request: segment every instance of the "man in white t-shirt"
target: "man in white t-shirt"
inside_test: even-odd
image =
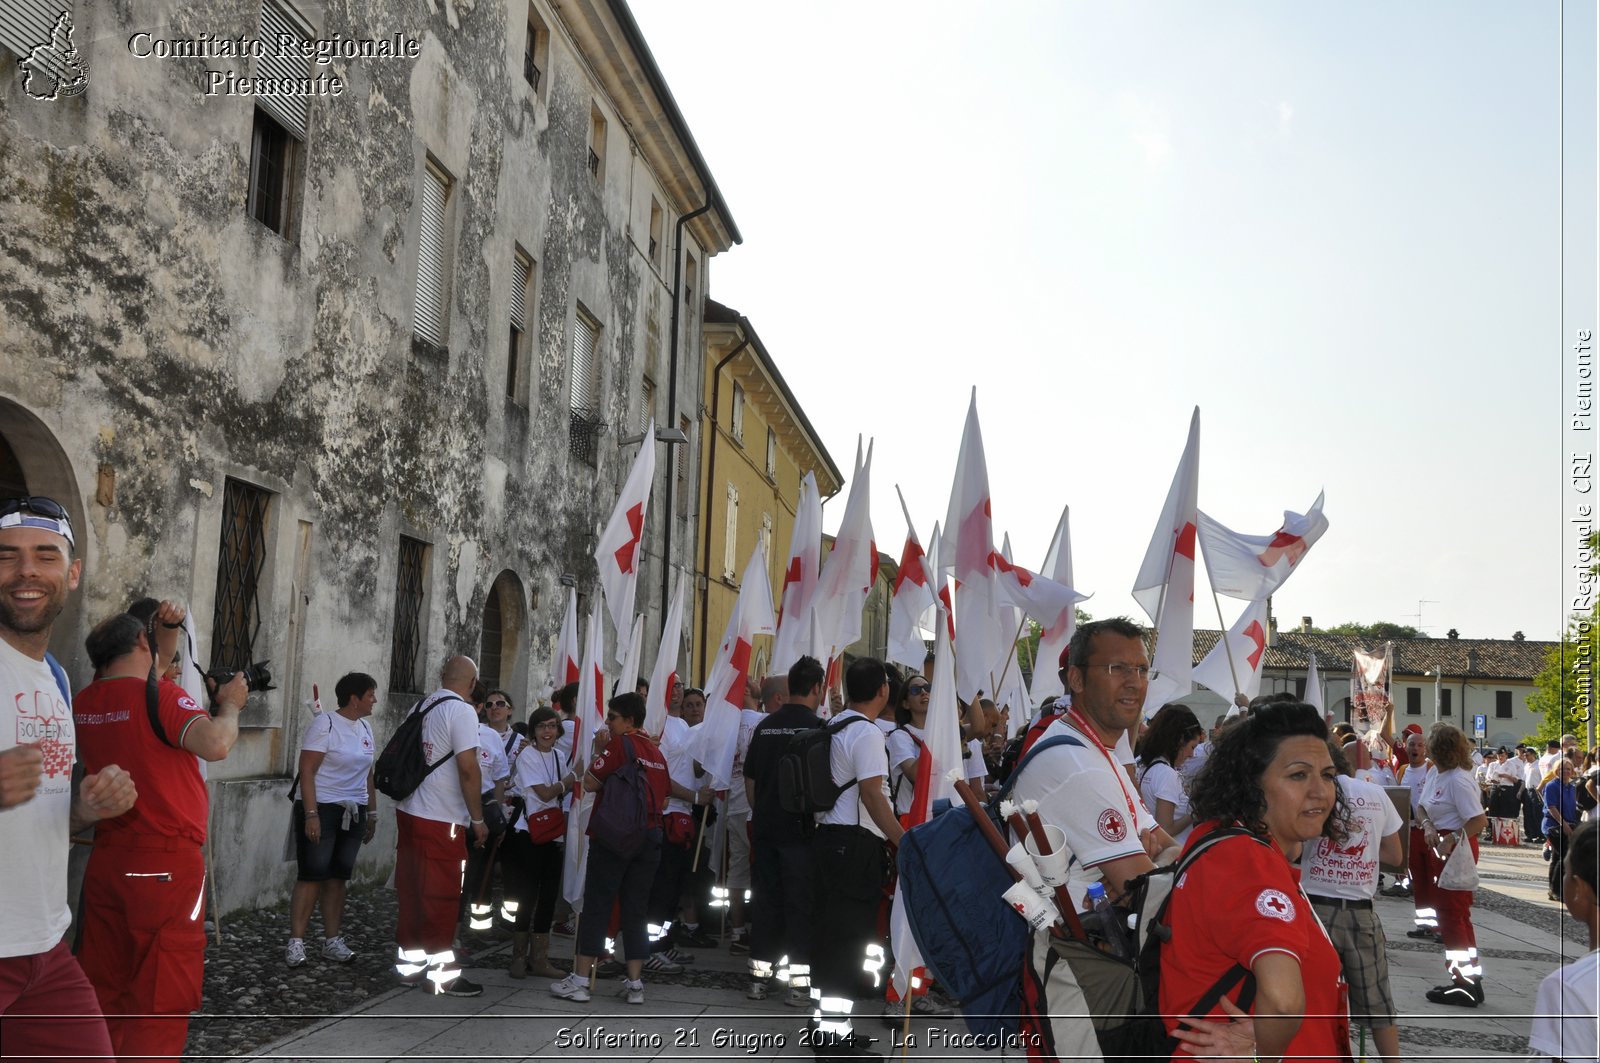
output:
[[[477,996],[483,988],[461,976],[452,947],[468,845],[482,846],[487,837],[482,808],[478,718],[469,700],[477,680],[477,665],[467,656],[455,656],[444,662],[440,688],[413,707],[412,712],[428,711],[422,727],[422,751],[427,764],[436,765],[411,794],[396,804],[397,838],[395,880],[398,904],[396,938],[399,954],[396,967],[406,985],[428,984],[437,993],[455,996]]]
[[[1600,1048],[1600,881],[1600,825],[1588,821],[1570,836],[1563,880],[1563,899],[1569,913],[1586,927],[1588,952],[1547,976],[1538,987],[1529,1040],[1530,1055],[1535,1059],[1565,1060],[1569,1063],[1596,1059]]]
[[[1067,886],[1073,906],[1081,911],[1089,885],[1102,881],[1113,903],[1123,896],[1131,879],[1156,867],[1151,857],[1174,844],[1145,806],[1115,747],[1139,719],[1149,684],[1149,662],[1140,628],[1124,617],[1086,623],[1077,629],[1067,651],[1066,685],[1072,696],[1072,708],[1042,734],[1033,748],[1039,753],[1021,770],[1012,796],[1016,802],[1037,801],[1040,819],[1061,829],[1073,856]],[[1027,1028],[1046,1023],[1059,1058],[1098,1058],[1099,1046],[1085,1001],[1068,965],[1046,963],[1052,951],[1048,932],[1034,934],[1024,994]],[[1043,749],[1045,743],[1065,737],[1073,740]]]
[[[1379,864],[1399,865],[1403,851],[1399,833],[1405,822],[1381,786],[1356,777],[1340,776],[1337,781],[1350,814],[1351,834],[1340,844],[1324,836],[1306,844],[1302,850],[1301,884],[1341,959],[1349,989],[1351,1018],[1371,1029],[1379,1055],[1388,1063],[1397,1063],[1399,1051],[1396,1011],[1388,972],[1387,941],[1372,903],[1379,886]]]
[[[115,764],[84,778],[75,798],[71,786],[76,736],[67,678],[47,652],[53,624],[81,577],[82,560],[74,558],[73,531],[65,510],[48,498],[14,498],[0,501],[0,747],[0,850],[8,855],[0,865],[0,892],[6,899],[0,910],[0,1015],[7,1054],[56,1058],[112,1056],[112,1047],[96,993],[62,937],[71,921],[67,895],[69,837],[98,821],[127,813],[137,797],[131,777]]]
[[[851,1020],[854,999],[880,992],[885,953],[876,933],[876,916],[890,867],[885,841],[898,846],[903,831],[890,803],[888,787],[889,760],[883,732],[872,724],[886,707],[889,696],[888,676],[882,661],[860,657],[845,670],[844,683],[850,706],[829,720],[831,777],[835,785],[845,787],[831,809],[816,815],[812,849],[814,864],[814,917],[812,921],[812,990],[815,1049],[819,1056],[860,1054],[871,1040],[854,1034]]]
[[[658,745],[668,767],[669,794],[663,814],[663,839],[660,858],[650,890],[647,910],[651,955],[645,960],[644,970],[656,973],[677,973],[695,958],[678,945],[714,946],[716,941],[686,926],[682,914],[683,895],[693,861],[695,833],[700,806],[710,804],[712,793],[697,786],[698,772],[688,745],[692,723],[702,720],[706,699],[702,691],[690,687],[675,704],[671,700]]]

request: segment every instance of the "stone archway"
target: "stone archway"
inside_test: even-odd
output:
[[[510,693],[520,715],[524,715],[527,677],[527,663],[524,651],[527,625],[527,606],[524,587],[520,578],[510,570],[503,570],[495,579],[485,599],[479,662],[481,678],[490,689],[502,689]]]
[[[76,556],[84,559],[84,581],[91,579],[94,569],[86,509],[71,462],[52,431],[27,408],[0,396],[0,498],[24,494],[46,496],[59,502],[69,513],[75,530]],[[83,637],[82,588],[69,599],[53,630],[50,648],[79,686],[87,682],[86,669],[74,666],[82,654]]]

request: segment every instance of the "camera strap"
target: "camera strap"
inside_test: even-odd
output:
[[[154,613],[146,624],[146,635],[151,657],[151,667],[146,684],[145,699],[148,719],[155,735],[164,744],[173,748],[182,748],[170,740],[160,719],[159,712],[158,668],[160,663],[157,659]]]

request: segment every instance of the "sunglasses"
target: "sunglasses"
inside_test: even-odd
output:
[[[908,693],[912,695],[919,695],[927,693],[931,690],[931,686],[926,684],[916,684],[908,687]]]
[[[24,496],[0,500],[0,517],[20,512],[27,512],[60,520],[70,520],[68,513],[60,504],[49,498],[40,496]]]
[[[510,708],[511,706],[508,701],[497,699],[486,701],[487,707],[491,707]]]

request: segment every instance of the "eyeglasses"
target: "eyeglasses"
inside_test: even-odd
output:
[[[487,707],[512,708],[511,704],[507,701],[498,699],[486,701]]]
[[[909,695],[917,696],[928,693],[931,689],[931,686],[926,684],[918,684],[909,686],[907,691]]]
[[[1120,681],[1135,678],[1144,680],[1158,677],[1159,673],[1147,665],[1136,665],[1119,662],[1112,662],[1104,665],[1104,670],[1112,679]],[[1103,666],[1089,666],[1097,669]]]

